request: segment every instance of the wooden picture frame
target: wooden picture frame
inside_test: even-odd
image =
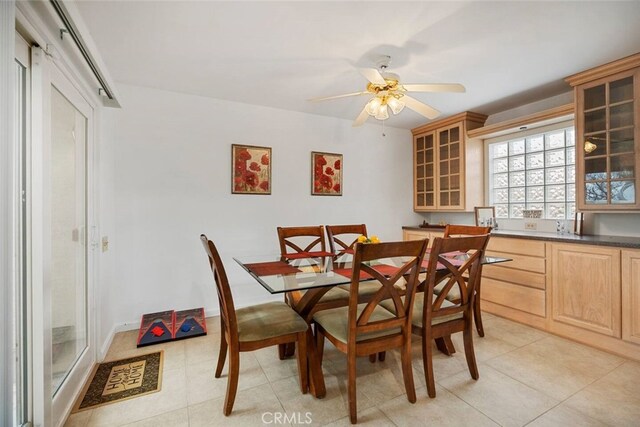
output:
[[[311,195],[328,196],[341,196],[343,188],[343,154],[320,152],[311,152]]]
[[[266,147],[232,144],[231,183],[232,194],[246,194],[267,195],[271,195],[271,175],[272,151],[271,147]]]
[[[574,235],[579,235],[579,236],[583,235],[584,221],[584,213],[582,212],[575,212],[574,219]]]
[[[484,207],[483,205],[479,207],[474,207],[475,217],[475,225],[478,226],[481,224],[481,220],[488,218],[495,218],[495,207],[491,206]],[[485,222],[483,226],[487,224]]]

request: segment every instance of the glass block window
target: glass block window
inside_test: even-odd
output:
[[[490,143],[488,147],[489,165],[489,204],[495,206],[497,218],[523,218],[523,209],[539,209],[543,211],[543,218],[552,219],[572,219],[575,212],[575,140],[573,127],[566,127],[541,133]]]

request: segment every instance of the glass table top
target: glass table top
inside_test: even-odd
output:
[[[351,263],[353,256],[349,254],[344,254],[332,261],[332,257],[305,258],[282,261],[281,255],[258,255],[234,257],[234,260],[269,292],[275,294],[293,291],[301,291],[315,288],[351,284]],[[373,268],[384,274],[400,267],[410,260],[409,256],[379,259],[370,263]],[[510,261],[512,259],[489,256],[485,256],[481,264],[492,264]],[[463,253],[456,253],[446,257],[461,263],[468,259],[468,255]],[[426,265],[429,259],[426,255],[420,272],[426,272]],[[368,279],[360,279],[364,281]]]

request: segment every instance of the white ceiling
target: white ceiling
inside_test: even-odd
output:
[[[404,83],[461,83],[466,86],[467,93],[415,94],[416,98],[431,105],[447,115],[467,110],[490,114],[567,91],[570,87],[562,80],[566,76],[640,51],[640,2],[378,2],[281,2],[89,1],[76,4],[113,78],[118,82],[354,120],[363,106],[367,97],[356,97],[318,103],[307,102],[308,98],[365,90],[365,82],[356,67],[372,67],[379,54],[392,55],[391,71],[399,74]],[[391,126],[410,128],[428,122],[421,116],[407,109],[386,122]]]

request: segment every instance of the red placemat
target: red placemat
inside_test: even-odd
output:
[[[328,257],[332,257],[333,255],[332,253],[324,251],[317,251],[313,252],[303,252],[286,254],[285,257],[288,259],[294,259],[313,258]]]
[[[457,259],[452,257],[444,256],[448,262],[452,264],[454,266],[459,267],[463,265],[466,261],[466,260]],[[425,258],[422,263],[422,267],[424,268],[428,268],[429,264],[429,259]],[[437,270],[444,270],[447,268],[439,262],[438,262],[437,266]]]
[[[384,265],[376,265],[371,267],[380,273],[385,276],[390,276],[396,273],[399,269],[398,267],[382,264]],[[343,269],[335,269],[334,272],[349,278],[353,277],[352,276],[352,269],[345,268]],[[360,280],[369,279],[373,277],[364,271],[360,271]]]
[[[274,262],[265,262],[261,263],[245,264],[245,267],[258,276],[281,275],[300,273],[302,271],[297,268],[293,267],[286,263],[281,261],[276,261]]]

